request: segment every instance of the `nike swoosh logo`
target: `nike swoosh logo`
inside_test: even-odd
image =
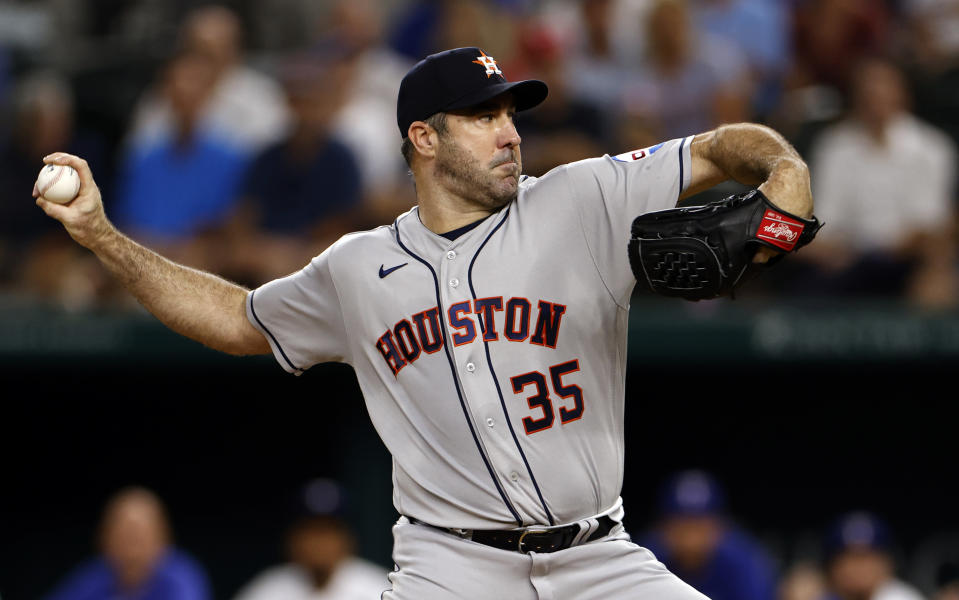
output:
[[[381,279],[386,277],[391,273],[409,264],[408,263],[404,263],[397,266],[388,269],[384,269],[384,265],[381,264],[379,271],[379,276]]]

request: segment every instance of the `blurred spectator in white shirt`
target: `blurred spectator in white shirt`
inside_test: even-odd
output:
[[[332,124],[332,132],[350,148],[357,157],[363,181],[364,193],[368,196],[384,195],[393,196],[396,186],[407,186],[406,165],[399,150],[399,141],[393,133],[396,127],[396,100],[401,80],[412,65],[410,61],[387,46],[384,39],[385,15],[381,6],[372,0],[337,0],[331,9],[328,32],[346,52],[346,64],[352,76],[345,84],[345,99]]]
[[[813,143],[810,165],[817,216],[826,223],[817,240],[804,255],[832,272],[826,291],[844,293],[911,294],[918,301],[929,304],[949,304],[957,298],[956,279],[953,266],[954,242],[956,148],[945,134],[909,113],[906,85],[898,68],[884,60],[870,59],[863,62],[853,78],[850,116],[825,130]]]
[[[344,517],[344,490],[338,483],[321,477],[306,484],[296,506],[293,520],[286,537],[287,562],[267,568],[256,576],[239,591],[233,600],[374,600],[390,587],[386,569],[357,555],[354,535]]]
[[[959,563],[944,562],[939,565],[937,570],[936,583],[936,591],[935,600],[959,600]]]
[[[214,65],[216,83],[200,118],[199,127],[205,132],[231,145],[237,152],[249,156],[280,139],[286,132],[289,120],[284,94],[273,77],[246,64],[243,50],[242,25],[238,16],[227,7],[214,5],[196,9],[188,14],[181,28],[181,46],[183,51],[204,55]],[[169,137],[175,129],[173,110],[159,89],[150,89],[139,101],[132,116],[127,142],[134,146],[151,145],[159,138]]]
[[[827,535],[825,551],[826,569],[829,585],[826,600],[924,600],[922,595],[913,585],[897,577],[893,543],[888,525],[875,515],[865,511],[854,511],[841,516],[831,527]]]

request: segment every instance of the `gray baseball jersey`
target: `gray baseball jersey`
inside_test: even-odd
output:
[[[617,156],[606,156],[563,165],[538,178],[523,177],[517,199],[453,241],[424,227],[415,208],[397,218],[393,225],[343,237],[298,272],[249,292],[247,303],[248,318],[266,336],[280,365],[296,374],[319,362],[340,361],[353,365],[374,426],[393,456],[394,506],[399,513],[439,526],[469,529],[509,528],[535,524],[560,525],[607,511],[619,502],[624,464],[623,416],[629,300],[635,283],[626,254],[631,220],[640,213],[673,207],[690,180],[690,137]]]

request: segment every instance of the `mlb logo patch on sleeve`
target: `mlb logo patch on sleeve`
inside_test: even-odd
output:
[[[663,146],[663,142],[650,147],[620,154],[612,157],[612,159],[621,162],[634,162],[646,157],[654,153]]]

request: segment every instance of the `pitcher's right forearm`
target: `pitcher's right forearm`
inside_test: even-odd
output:
[[[175,263],[146,248],[118,231],[106,217],[100,193],[87,162],[79,157],[61,151],[44,157],[45,164],[67,165],[76,170],[80,180],[79,192],[73,200],[64,204],[51,202],[42,197],[38,188],[34,185],[33,194],[39,207],[49,216],[61,222],[70,236],[81,245],[92,251],[112,274],[136,297],[138,301],[168,327],[209,347],[233,354],[258,354],[271,352],[266,338],[247,320],[245,302],[247,290],[216,276]]]
[[[246,315],[245,301],[248,290],[215,275],[176,263],[139,244],[113,228],[102,236],[90,248],[112,275],[150,312],[171,329],[214,349],[236,355],[270,353],[269,345],[261,333],[251,325]]]

